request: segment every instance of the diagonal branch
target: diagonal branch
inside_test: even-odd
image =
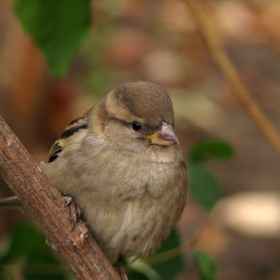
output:
[[[183,0],[189,7],[196,22],[198,30],[202,39],[211,55],[213,59],[231,86],[231,87],[236,98],[240,103],[246,111],[259,130],[274,149],[280,156],[280,137],[273,125],[272,125],[256,102],[251,96],[247,89],[241,80],[240,76],[237,70],[231,61],[215,34],[212,28],[210,23],[197,3],[196,0]]]
[[[71,268],[79,279],[87,280],[91,279],[104,280],[106,279],[119,280],[119,276],[93,238],[86,225],[82,222],[77,223],[75,229],[71,231],[72,226],[69,217],[69,211],[58,191],[51,186],[48,180],[15,135],[0,116],[0,174],[4,179],[25,207],[32,215],[45,235],[48,243],[61,257]]]

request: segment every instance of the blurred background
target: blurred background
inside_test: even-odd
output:
[[[206,165],[218,178],[222,187],[222,199],[210,214],[194,203],[190,197],[179,226],[183,242],[189,242],[195,238],[200,247],[217,259],[219,279],[239,280],[280,279],[280,195],[279,191],[280,173],[279,158],[262,136],[232,94],[231,89],[214,63],[197,32],[195,23],[189,10],[183,2],[171,0],[95,0],[92,7],[93,20],[90,34],[73,62],[70,70],[65,78],[57,79],[51,77],[44,58],[28,36],[23,31],[13,12],[13,0],[0,0],[0,113],[37,162],[46,160],[49,148],[72,119],[83,114],[113,88],[126,82],[148,80],[162,85],[170,94],[174,103],[176,129],[186,161],[189,149],[199,140],[209,137],[225,140],[233,146],[236,152],[235,158],[227,162],[210,162]],[[214,27],[221,42],[239,71],[243,81],[272,123],[280,130],[280,0],[212,0],[199,3]],[[18,219],[28,219],[27,215],[10,210],[0,212],[0,243],[10,227]],[[187,249],[185,255],[186,269],[178,279],[198,279]],[[0,186],[0,198],[13,194],[2,180]]]

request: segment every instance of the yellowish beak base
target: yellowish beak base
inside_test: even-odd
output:
[[[171,126],[164,122],[163,123],[161,129],[146,137],[146,138],[150,139],[151,143],[152,144],[164,146],[175,145],[179,145],[179,142]]]

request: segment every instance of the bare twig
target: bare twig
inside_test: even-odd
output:
[[[201,37],[210,53],[223,74],[230,84],[234,94],[237,99],[244,108],[252,120],[266,139],[278,154],[280,156],[280,137],[275,128],[266,117],[254,99],[250,95],[248,91],[245,86],[241,80],[238,72],[225,51],[211,27],[211,23],[207,19],[203,12],[195,0],[183,0],[188,6],[196,22],[198,30],[200,33]]]
[[[23,204],[29,211],[37,222],[43,232],[46,236],[48,244],[52,247],[71,268],[79,279],[87,280],[92,279],[102,280],[107,279],[120,280],[119,276],[93,238],[86,225],[82,222],[78,222],[74,230],[71,231],[72,225],[69,216],[69,210],[58,191],[51,186],[48,180],[23,146],[4,121],[0,115],[0,174]]]

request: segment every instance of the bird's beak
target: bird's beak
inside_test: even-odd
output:
[[[164,122],[163,123],[161,129],[146,137],[152,142],[150,143],[163,146],[175,145],[179,145],[179,142],[171,126]]]

